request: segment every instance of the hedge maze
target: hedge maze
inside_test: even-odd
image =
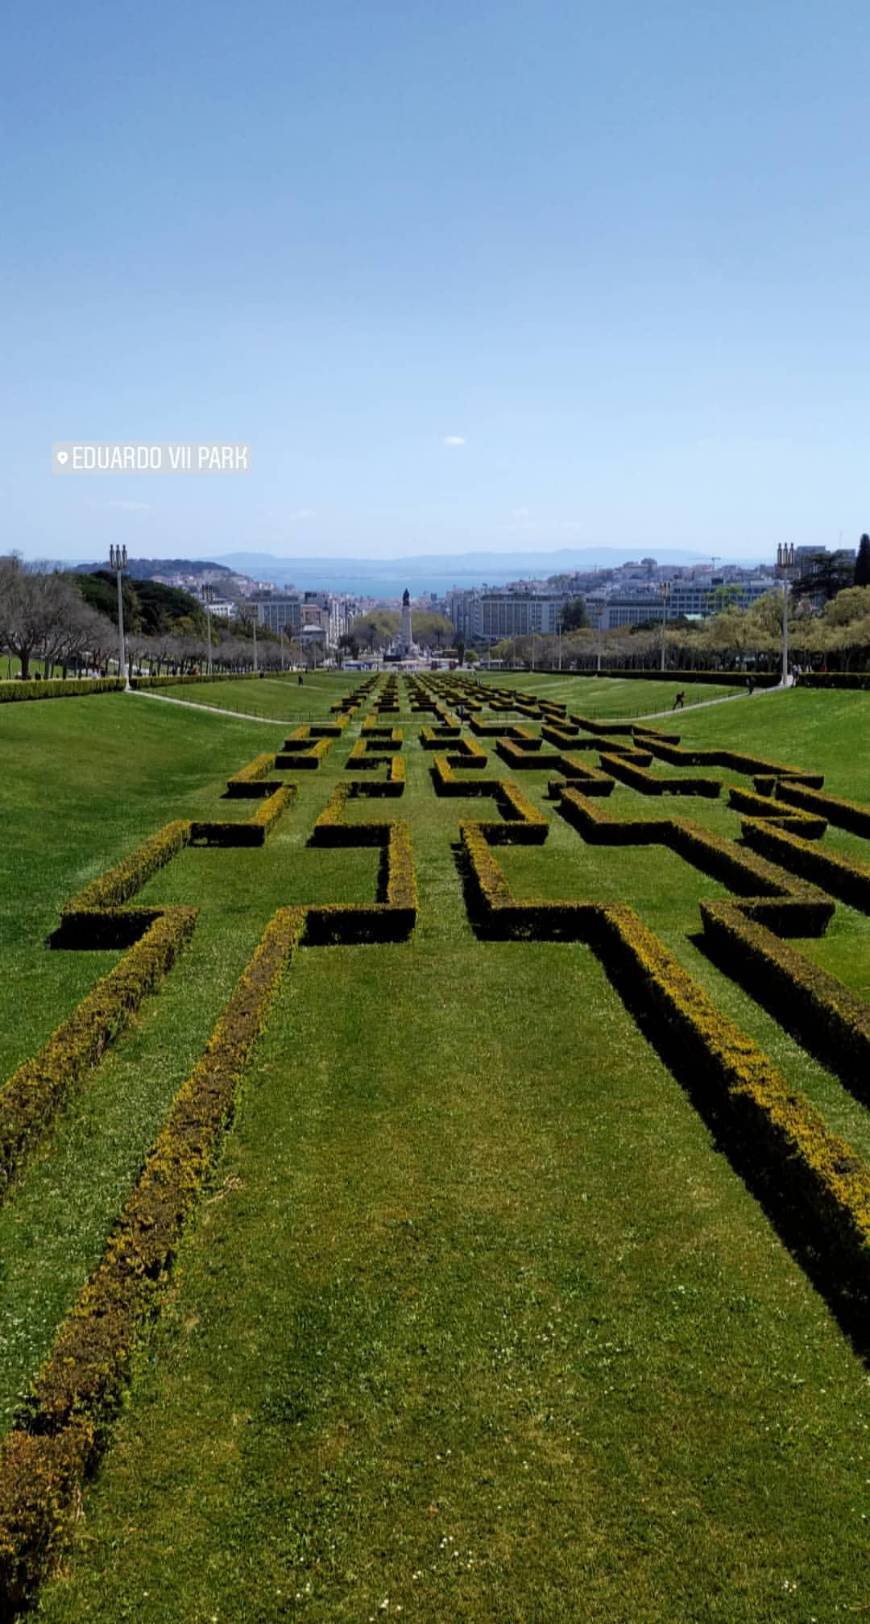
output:
[[[738,751],[683,748],[677,735],[638,725],[597,722],[551,702],[453,675],[371,678],[320,722],[296,728],[276,751],[258,754],[226,779],[224,818],[171,821],[68,903],[48,944],[53,951],[120,949],[122,956],[51,1037],[0,1089],[0,1200],[67,1099],[162,983],[197,927],[198,907],[136,902],[141,890],[185,851],[215,846],[234,862],[233,847],[260,847],[288,815],[313,850],[373,848],[380,854],[376,894],[369,902],[282,903],[281,896],[200,1057],[178,1091],[94,1269],[63,1322],[0,1450],[0,1599],[4,1617],[29,1603],[59,1550],[82,1483],[107,1445],[142,1327],[157,1311],[184,1229],[232,1116],[238,1085],[281,982],[302,949],[409,942],[419,916],[412,837],[415,812],[443,800],[444,841],[454,843],[467,922],[485,954],[487,941],[583,943],[600,960],[633,1020],[666,1061],[775,1218],[784,1210],[862,1304],[870,1291],[870,1175],[857,1154],[764,1051],[727,1016],[622,892],[619,855],[613,854],[613,901],[515,894],[507,873],[511,846],[545,849],[554,825],[587,847],[661,847],[726,891],[700,901],[697,939],[711,966],[739,985],[860,1101],[870,1093],[870,1007],[800,946],[823,938],[838,904],[870,912],[870,866],[831,840],[829,827],[870,838],[870,808],[826,793],[821,774]],[[697,819],[642,804],[665,796],[697,801]],[[403,798],[402,818],[370,802]],[[398,725],[409,711],[421,724]]]
[[[580,716],[547,716],[559,707],[525,704],[541,718],[540,738],[561,747],[554,753],[513,725],[500,727],[480,717],[481,705],[508,707],[509,695],[469,682],[434,680],[433,690],[472,715],[470,727],[496,739],[496,753],[510,769],[551,773],[546,792],[560,814],[586,843],[609,846],[662,845],[733,893],[732,899],[701,901],[701,941],[708,955],[862,1100],[870,1094],[870,1010],[862,998],[783,939],[822,937],[835,910],[834,896],[866,911],[870,870],[819,846],[832,802],[844,827],[865,833],[868,809],[821,794],[821,774],[728,750],[683,750],[674,736],[627,724],[602,724]],[[669,1054],[681,1047],[680,1071],[690,1064],[693,1092],[703,1094],[702,1108],[716,1122],[727,1118],[767,1179],[798,1202],[815,1236],[820,1235],[862,1294],[870,1287],[870,1175],[850,1146],[828,1129],[820,1113],[794,1090],[770,1059],[726,1017],[628,904],[515,897],[492,847],[519,841],[546,841],[548,827],[504,816],[499,822],[462,821],[459,836],[469,918],[482,938],[584,942],[598,954],[642,1028]],[[755,788],[727,785],[729,808],[750,815],[741,822],[742,844],[684,817],[618,817],[599,804],[620,783],[641,794],[719,799],[723,784],[710,775],[649,772],[653,756],[678,768],[718,767],[750,776]],[[461,778],[458,760],[436,755],[432,773],[436,793],[454,797],[503,796],[505,781]],[[580,732],[592,733],[599,767],[581,765],[576,752]]]
[[[360,786],[341,784],[311,833],[311,845],[376,846],[382,851],[376,898],[371,902],[278,906],[216,1024],[203,1054],[172,1102],[163,1126],[115,1225],[101,1260],[75,1302],[0,1449],[0,1599],[4,1618],[29,1603],[54,1557],[84,1478],[99,1458],[128,1380],[130,1361],[142,1325],[159,1310],[161,1288],[171,1270],[180,1237],[232,1114],[236,1089],[282,977],[301,948],[406,941],[418,917],[415,871],[409,826],[393,819],[351,823],[342,814]],[[124,956],[34,1058],[20,1067],[0,1091],[0,1196],[70,1091],[122,1031],[145,996],[156,991],[198,921],[195,907],[135,907],[137,891],[186,846],[260,844],[294,800],[296,785],[273,781],[287,751],[256,757],[227,782],[227,797],[260,797],[252,819],[209,823],[175,820],[70,902],[50,943],[56,949],[125,947]],[[317,765],[334,737],[304,730],[303,742],[320,749]],[[405,787],[391,753],[383,794]]]

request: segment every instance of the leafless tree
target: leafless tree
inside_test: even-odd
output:
[[[66,628],[73,618],[81,599],[70,584],[60,573],[41,573],[27,570],[17,556],[9,555],[0,559],[0,646],[19,658],[22,678],[29,678],[31,659],[45,652],[50,659],[55,649],[64,647]]]

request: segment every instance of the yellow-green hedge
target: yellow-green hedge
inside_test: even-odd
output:
[[[193,932],[198,910],[185,907],[170,907],[139,916],[146,921],[141,935],[109,973],[100,980],[36,1055],[22,1064],[0,1090],[0,1200],[26,1152],[46,1128],[63,1100],[118,1036],[148,993],[153,992],[170,968],[182,946]]]
[[[0,1609],[7,1616],[30,1600],[58,1549],[83,1476],[103,1448],[108,1426],[121,1400],[139,1327],[157,1306],[160,1285],[172,1263],[184,1224],[210,1164],[217,1140],[232,1111],[235,1090],[286,963],[302,937],[305,910],[286,908],[274,915],[213,1032],[206,1051],[175,1098],[165,1124],[115,1228],[104,1255],[63,1324],[16,1425],[0,1447]]]

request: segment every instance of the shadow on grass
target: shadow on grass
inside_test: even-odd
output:
[[[759,977],[750,958],[731,953],[703,932],[691,938],[692,943],[719,973],[736,983],[770,1015],[803,1048],[836,1077],[858,1102],[866,1107],[870,1101],[870,1080],[864,1071],[859,1072],[855,1069],[861,1062],[853,1055],[837,1051],[825,1031],[808,1018],[806,1006],[794,987],[779,987],[774,983]]]

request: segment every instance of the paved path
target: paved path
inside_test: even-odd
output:
[[[750,696],[746,690],[739,690],[735,693],[722,696],[704,701],[697,701],[674,712],[673,706],[667,709],[623,719],[630,721],[637,721],[690,713],[697,709],[729,703],[739,700],[756,699],[765,695],[781,693],[784,691],[781,683],[769,688],[757,688]],[[624,720],[620,718],[612,718],[613,721]],[[609,718],[600,718],[602,722]]]
[[[751,697],[745,690],[705,701],[698,701],[675,712],[672,707],[655,712],[636,714],[629,717],[601,717],[595,719],[604,723],[611,722],[615,724],[636,722],[680,715],[687,715],[699,709],[742,700],[756,699],[766,695],[784,692],[782,684],[766,689],[758,688]],[[202,712],[284,728],[299,725],[300,716],[279,720],[231,710],[196,701],[188,701],[150,691],[140,690],[131,690],[135,697],[176,705]]]
[[[246,720],[284,728],[298,724],[298,717],[281,720],[253,715],[210,705],[195,701],[187,701],[170,696],[148,691],[135,689],[131,691],[135,697],[191,708],[199,712],[229,717],[239,720]]]

